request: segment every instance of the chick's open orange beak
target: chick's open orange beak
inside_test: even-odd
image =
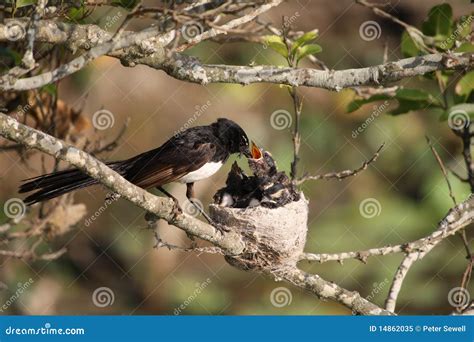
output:
[[[258,159],[262,158],[262,153],[259,147],[252,141],[251,144],[251,153],[252,159]]]

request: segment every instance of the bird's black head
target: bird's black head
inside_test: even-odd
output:
[[[249,147],[249,142],[247,136],[245,132],[238,124],[231,120],[223,118],[219,118],[216,122],[212,124],[219,139],[226,147],[230,153],[241,153],[248,157],[250,156]]]

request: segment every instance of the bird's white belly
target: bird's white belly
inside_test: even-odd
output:
[[[200,168],[194,171],[193,171],[182,177],[178,180],[181,183],[192,183],[205,178],[209,177],[215,173],[220,169],[223,164],[222,162],[210,162],[205,164]]]

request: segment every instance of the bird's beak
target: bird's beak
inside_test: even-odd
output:
[[[255,159],[257,160],[262,158],[262,153],[259,147],[252,141],[251,144],[250,153],[251,157],[249,158]]]
[[[242,154],[247,158],[252,158],[251,152],[250,152],[248,148],[244,149],[241,153]]]

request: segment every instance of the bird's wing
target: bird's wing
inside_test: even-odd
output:
[[[141,154],[133,159],[133,167],[128,170],[126,176],[127,180],[143,188],[147,188],[159,186],[178,180],[187,174],[200,168],[206,163],[211,161],[216,151],[216,145],[212,143],[194,143],[191,145],[175,141],[174,144],[170,142],[157,149]]]

